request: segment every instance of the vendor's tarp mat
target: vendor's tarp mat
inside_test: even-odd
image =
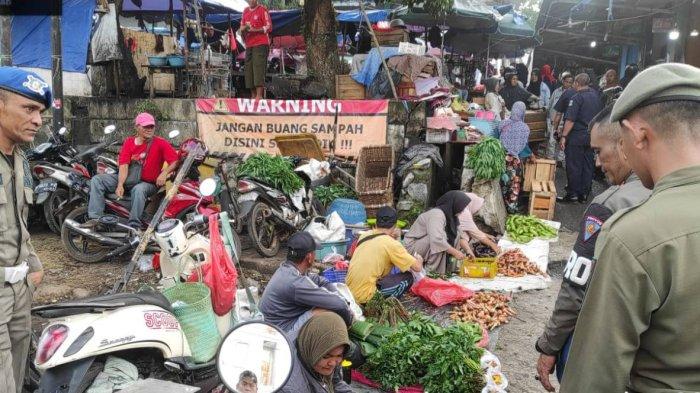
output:
[[[46,15],[28,15],[15,15],[12,19],[12,55],[13,65],[23,67],[31,67],[51,69],[51,17]],[[85,72],[88,46],[92,25],[92,18],[95,7],[95,0],[64,0],[61,17],[63,69],[64,71]]]
[[[109,4],[109,12],[102,15],[99,19],[91,41],[92,61],[96,63],[122,59],[122,54],[119,46],[118,37],[115,4]]]

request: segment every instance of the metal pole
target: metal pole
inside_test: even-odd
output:
[[[62,0],[56,2],[57,11],[52,17],[52,29],[51,33],[52,53],[52,90],[54,102],[52,106],[53,127],[56,131],[64,125],[63,100],[62,62],[61,27],[61,20]]]
[[[377,38],[375,34],[370,21],[364,7],[364,1],[359,1],[362,14],[363,14],[366,22],[368,26],[380,58],[388,76],[389,81],[392,91],[394,99],[398,99],[397,91],[392,78],[391,73],[387,66],[386,62],[384,58]]]
[[[12,66],[12,57],[11,26],[12,17],[9,13],[9,9],[5,7],[0,7],[0,66]]]
[[[487,46],[486,62],[485,69],[485,77],[486,79],[490,76],[488,75],[490,60],[490,50],[491,36],[490,34],[488,35]]]

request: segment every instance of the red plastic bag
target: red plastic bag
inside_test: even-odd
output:
[[[235,298],[237,278],[237,272],[233,264],[231,257],[227,251],[220,234],[218,215],[211,215],[209,219],[210,245],[210,263],[202,266],[203,282],[211,289],[211,297],[213,309],[216,314],[220,316],[227,314],[232,309]],[[199,280],[197,271],[188,278],[190,282]]]
[[[451,303],[464,301],[473,296],[473,291],[454,283],[442,280],[426,277],[421,280],[411,288],[412,293],[421,297],[435,306],[438,307]]]

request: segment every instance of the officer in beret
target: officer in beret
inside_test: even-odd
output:
[[[41,113],[51,105],[51,94],[49,85],[36,74],[12,67],[0,67],[0,240],[0,380],[1,392],[21,392],[30,341],[31,323],[30,309],[34,288],[39,285],[43,277],[42,266],[30,241],[30,235],[27,228],[28,205],[33,202],[32,178],[29,165],[19,145],[32,142],[42,123]]]
[[[594,252],[595,268],[574,333],[573,340],[561,387],[561,392],[698,392],[700,387],[700,309],[697,305],[700,294],[700,177],[700,69],[689,65],[669,63],[648,68],[632,80],[613,107],[611,121],[620,122],[622,127],[622,150],[644,186],[653,190],[650,198],[640,205],[617,213],[604,224]]]

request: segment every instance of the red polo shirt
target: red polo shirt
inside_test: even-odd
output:
[[[241,26],[245,26],[247,22],[250,22],[252,29],[258,29],[263,28],[265,32],[248,32],[243,35],[244,41],[246,48],[264,45],[270,45],[270,40],[268,35],[272,29],[272,22],[267,10],[263,5],[258,5],[254,8],[246,7],[243,12],[241,22]]]
[[[162,170],[164,162],[171,164],[178,159],[177,153],[168,141],[160,137],[154,136],[148,155],[145,154],[148,143],[143,143],[139,145],[135,145],[135,137],[127,137],[120,151],[118,165],[130,164],[134,161],[140,161],[144,162],[141,174],[141,180],[150,183],[155,183]]]

